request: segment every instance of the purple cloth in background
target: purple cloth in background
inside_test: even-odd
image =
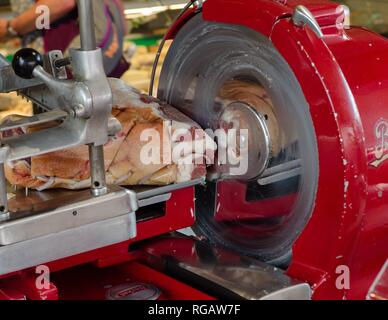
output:
[[[44,31],[43,37],[44,41],[44,48],[45,52],[56,50],[60,50],[63,52],[67,50],[74,38],[78,36],[80,32],[78,22],[77,20],[78,16],[76,10],[71,13],[56,23],[52,25],[50,29]],[[129,69],[130,65],[125,59],[124,57],[121,57],[118,63],[108,75],[110,77],[119,78]],[[109,12],[106,12],[108,20],[108,24],[106,36],[104,38],[103,43],[98,46],[100,47],[105,47],[113,30],[111,23],[112,23],[109,16]]]
[[[72,18],[64,19],[59,23],[54,25],[49,29],[44,31],[44,36],[43,34],[44,42],[44,49],[46,53],[53,50],[57,50],[66,51],[70,45],[74,38],[78,36],[80,32],[78,24],[76,19],[71,16]]]
[[[117,65],[114,69],[108,76],[108,77],[117,78],[121,78],[124,73],[130,68],[130,65],[124,57],[122,57]]]

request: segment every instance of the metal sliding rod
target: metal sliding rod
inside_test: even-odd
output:
[[[90,145],[89,148],[90,170],[91,172],[91,185],[92,183],[91,189],[93,196],[99,196],[103,195],[107,193],[106,179],[105,172],[104,157],[104,153],[103,146],[96,146]]]
[[[97,46],[96,43],[95,30],[93,4],[93,0],[77,0],[78,12],[80,22],[81,51],[90,51],[95,50]]]
[[[77,0],[78,12],[80,23],[81,51],[94,51],[97,47],[95,33],[94,13],[93,6],[93,0]],[[91,191],[94,196],[100,196],[106,194],[107,192],[104,161],[104,155],[103,146],[99,146],[89,145],[89,153],[91,177],[91,185],[92,183]]]

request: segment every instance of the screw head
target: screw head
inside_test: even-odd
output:
[[[80,104],[78,104],[73,107],[74,114],[75,112],[76,117],[81,118],[85,118],[85,119],[89,117],[88,113],[84,105]]]

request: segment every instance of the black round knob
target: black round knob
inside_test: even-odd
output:
[[[43,66],[43,59],[41,54],[37,51],[33,49],[29,48],[25,48],[20,50],[15,54],[12,62],[12,66],[16,74],[20,77],[26,79],[33,79],[33,71],[38,65]]]

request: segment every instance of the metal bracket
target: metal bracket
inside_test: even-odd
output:
[[[295,26],[302,27],[306,25],[310,27],[316,34],[320,39],[324,36],[320,26],[319,25],[313,14],[306,7],[302,5],[298,5],[295,9],[294,14],[293,12],[292,20]]]
[[[344,11],[344,15],[345,17],[343,25],[344,25],[344,29],[349,29],[351,24],[351,12],[349,6],[345,5],[341,5]]]
[[[302,174],[302,164],[300,159],[298,159],[293,161],[287,162],[277,166],[269,168],[261,175],[257,182],[261,185],[268,185],[298,176]]]
[[[172,196],[171,192],[167,194],[159,195],[157,196],[141,200],[139,200],[139,206],[140,208],[156,204],[165,202],[170,200]]]
[[[58,61],[59,62],[67,60],[63,57],[63,53],[59,50],[53,50],[55,51],[51,51],[46,55],[44,57],[45,62],[44,67],[44,69],[49,71],[55,79],[65,80],[68,79],[66,68],[65,66],[60,66],[59,68],[56,66]]]

